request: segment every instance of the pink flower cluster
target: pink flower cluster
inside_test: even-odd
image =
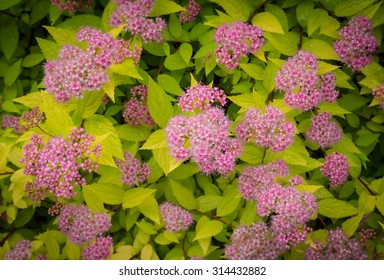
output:
[[[199,14],[200,8],[201,8],[199,4],[198,4],[193,0],[189,0],[189,6],[184,8],[187,8],[179,14],[179,19],[181,23],[189,22],[195,20],[195,19]]]
[[[71,204],[64,207],[61,211],[59,216],[58,225],[60,230],[62,234],[66,235],[72,243],[77,244],[81,244],[86,243],[91,241],[102,234],[110,229],[111,223],[109,215],[105,213],[94,213],[84,205],[73,205]]]
[[[328,177],[330,182],[330,186],[333,187],[337,187],[343,184],[347,181],[349,173],[348,168],[349,170],[349,163],[346,156],[337,152],[330,153],[332,154],[327,155],[325,159],[325,163],[320,169],[323,175]]]
[[[370,241],[376,238],[376,233],[375,229],[371,228],[364,228],[366,229],[362,229],[359,233],[360,238],[359,240],[361,245],[365,248],[369,248],[371,245]]]
[[[270,218],[271,229],[275,235],[275,242],[279,244],[282,248],[289,249],[290,244],[296,246],[306,239],[307,232],[311,230],[306,224],[315,214],[317,210],[317,205],[315,196],[313,194],[306,192],[300,192],[292,186],[283,187],[278,184],[274,184],[266,190],[261,192],[258,196],[257,212],[260,216]]]
[[[118,159],[116,159],[116,164],[119,168],[122,174],[121,179],[122,182],[130,187],[134,186],[135,184],[144,182],[146,180],[150,173],[150,171],[149,167],[147,163],[142,163],[137,159],[135,159],[133,155],[129,152],[125,152],[124,155],[125,161]]]
[[[366,260],[368,256],[366,252],[364,252],[361,245],[358,240],[354,239],[355,238],[348,239],[345,234],[340,228],[337,228],[329,231],[328,236],[327,243],[325,244],[316,241],[315,244],[316,248],[308,247],[304,255],[305,259],[310,260]]]
[[[270,147],[273,152],[276,152],[284,150],[290,146],[293,142],[294,132],[294,126],[292,122],[287,121],[284,114],[280,109],[270,106],[265,106],[266,111],[264,114],[256,108],[250,109],[245,114],[244,120],[240,122],[236,128],[236,134],[240,141],[244,142],[253,141],[263,147]]]
[[[109,236],[105,237],[97,237],[96,241],[94,243],[90,244],[83,250],[82,255],[82,259],[87,260],[103,260],[108,258],[110,254],[111,250],[111,248],[113,245],[112,238]]]
[[[373,60],[373,55],[377,47],[377,41],[373,33],[372,23],[370,19],[363,16],[359,16],[352,19],[339,33],[341,39],[336,41],[334,45],[334,49],[340,58],[340,60],[344,63],[354,71],[359,71]]]
[[[372,90],[372,94],[375,99],[380,100],[382,109],[384,110],[384,84],[381,85],[377,87]]]
[[[50,0],[50,1],[52,4],[57,6],[63,11],[67,10],[72,13],[76,11],[82,11],[82,10],[90,8],[90,6],[93,1],[94,0]]]
[[[83,186],[87,183],[80,173],[80,170],[91,172],[97,170],[98,166],[89,156],[93,153],[95,157],[99,157],[101,150],[100,143],[91,149],[91,147],[94,137],[85,132],[83,128],[73,128],[67,140],[60,136],[50,138],[47,143],[43,143],[42,137],[35,134],[31,137],[31,143],[24,146],[24,156],[20,161],[25,163],[24,174],[35,176],[35,181],[29,185],[30,191],[34,189],[35,193],[43,193],[46,189],[52,194],[57,197],[61,197],[69,199],[75,195],[74,187],[79,185]],[[40,201],[45,198],[43,196]]]
[[[19,117],[6,114],[4,114],[1,126],[2,129],[12,128],[14,129],[13,131],[18,134],[21,134],[22,132],[19,121]]]
[[[281,159],[271,163],[254,167],[245,167],[239,178],[239,187],[242,197],[247,200],[257,201],[257,212],[261,217],[265,217],[270,220],[269,230],[273,233],[273,239],[279,245],[281,249],[286,249],[291,245],[296,245],[305,240],[307,233],[310,229],[306,225],[310,218],[315,215],[317,208],[316,198],[310,193],[304,192],[300,192],[293,186],[302,183],[302,179],[296,176],[291,179],[287,187],[283,187],[278,181],[282,181],[279,178],[287,177],[289,173],[286,163]]]
[[[209,86],[201,84],[196,84],[196,85],[187,89],[185,93],[180,97],[178,104],[182,111],[187,111],[192,112],[196,109],[201,110],[206,110],[215,102],[219,102],[223,107],[227,103],[226,96],[223,90],[216,87],[212,88]]]
[[[232,260],[255,260],[260,259],[271,260],[275,259],[282,253],[281,249],[274,239],[274,233],[270,231],[267,225],[263,222],[259,222],[249,226],[241,225],[236,228],[232,235],[231,239],[231,243],[225,247],[225,258]]]
[[[10,250],[5,254],[4,259],[7,260],[25,260],[29,259],[32,255],[30,251],[32,248],[32,247],[29,240],[22,240],[17,243],[16,244],[13,249]]]
[[[172,156],[179,160],[187,160],[189,157],[198,164],[202,172],[206,174],[217,172],[220,174],[226,175],[235,168],[235,164],[236,156],[240,155],[241,151],[240,143],[237,139],[229,137],[229,120],[222,110],[217,108],[212,107],[205,111],[188,119],[184,116],[177,116],[172,118],[166,128],[167,140]]]
[[[137,35],[141,37],[143,41],[147,43],[153,41],[161,42],[163,40],[162,33],[166,26],[165,20],[157,16],[154,20],[146,17],[150,14],[155,0],[112,0],[118,4],[116,10],[112,14],[109,20],[111,27],[117,27],[126,24],[123,31],[129,31],[133,35]]]
[[[193,218],[191,214],[186,210],[185,210],[181,207],[170,202],[163,202],[160,206],[160,213],[164,223],[166,229],[170,232],[179,232],[177,231],[188,229],[188,228],[193,222]]]
[[[239,177],[239,181],[238,184],[240,192],[243,198],[247,200],[256,201],[260,193],[266,190],[275,184],[277,177],[284,177],[288,176],[289,172],[288,167],[283,160],[277,160],[266,165],[252,166],[248,166],[243,169],[242,173]]]
[[[126,103],[124,108],[123,117],[126,122],[132,126],[139,127],[142,125],[154,126],[155,123],[150,114],[148,108],[147,103],[148,87],[145,85],[139,85],[131,88],[131,99]]]
[[[87,27],[84,27],[77,33],[77,41],[85,41],[89,44],[87,50],[85,51],[76,46],[67,44],[62,47],[56,60],[49,60],[44,66],[44,83],[48,92],[54,95],[57,101],[63,103],[67,102],[73,97],[82,98],[85,91],[90,91],[102,89],[103,84],[109,80],[107,71],[110,65],[122,62],[125,58],[132,58],[137,62],[140,57],[141,50],[136,46],[130,51],[130,43],[126,41],[114,39],[111,35],[102,33],[101,31]]]
[[[238,66],[241,58],[246,56],[249,53],[257,52],[263,45],[264,41],[263,32],[261,28],[238,21],[224,24],[218,27],[215,33],[214,38],[218,46],[214,53],[217,58],[216,63],[222,63],[229,69],[233,69]]]
[[[342,132],[341,128],[337,124],[337,123],[331,120],[332,116],[327,112],[323,112],[311,118],[311,123],[310,127],[306,133],[306,138],[310,141],[317,143],[323,149],[333,145],[336,145],[340,140],[342,136]]]
[[[319,105],[320,101],[334,102],[338,96],[338,91],[335,90],[335,76],[331,73],[327,73],[320,77],[320,78],[316,75],[318,70],[318,62],[315,56],[310,52],[300,50],[297,54],[287,60],[277,74],[275,78],[277,90],[285,91],[284,99],[287,104],[294,108],[307,111]]]

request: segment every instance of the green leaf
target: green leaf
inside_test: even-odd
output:
[[[137,206],[144,202],[149,197],[157,191],[155,189],[141,188],[132,188],[125,192],[124,196],[123,197],[123,205],[122,203],[123,208],[132,208]]]
[[[68,44],[79,45],[79,42],[76,40],[77,34],[74,30],[72,30],[61,28],[49,26],[44,26],[57,43],[62,44]]]
[[[184,62],[188,65],[192,56],[193,49],[191,45],[192,44],[186,43],[182,43],[179,48],[179,53],[182,58],[183,58]]]
[[[201,46],[194,56],[195,59],[203,57],[214,53],[217,47],[217,43],[213,40]]]
[[[189,66],[185,61],[183,57],[181,56],[180,52],[176,52],[176,53],[170,55],[166,57],[165,62],[164,60],[164,65],[167,69],[172,70],[179,70],[187,68]]]
[[[304,27],[307,25],[307,20],[309,19],[310,15],[313,10],[314,6],[314,3],[311,1],[305,1],[296,6],[296,17],[299,24]]]
[[[38,64],[44,60],[44,55],[40,53],[32,53],[24,57],[22,62],[22,66],[27,68],[32,67]]]
[[[44,236],[42,240],[43,240],[46,248],[47,254],[47,259],[50,260],[55,260],[59,259],[60,252],[60,248],[56,237],[53,233],[53,231],[46,230],[48,231],[44,233]]]
[[[165,148],[164,148],[152,150],[153,155],[155,159],[158,164],[162,169],[166,175],[170,172],[175,169],[183,163],[183,161],[179,161],[177,160],[173,157],[171,155],[168,147],[167,147]]]
[[[173,196],[174,195],[181,206],[188,210],[192,210],[196,208],[196,201],[193,193],[187,188],[178,182],[171,179],[169,179],[170,185],[172,192]]]
[[[16,105],[10,100],[7,100],[2,103],[1,107],[5,112],[20,113],[20,112]]]
[[[208,194],[208,195],[199,196],[196,200],[196,209],[202,212],[207,212],[216,209],[220,198],[220,197],[221,196]]]
[[[251,225],[255,222],[257,214],[256,203],[251,201],[247,201],[243,213],[241,214],[240,223],[240,224],[247,225]]]
[[[19,39],[19,33],[18,26],[14,23],[10,24],[3,24],[0,29],[0,38],[4,38],[0,41],[0,47],[6,58],[8,62],[14,53],[18,45]]]
[[[240,159],[245,162],[251,164],[259,164],[261,163],[263,159],[263,155],[264,151],[263,149],[258,147],[252,143],[245,143],[243,146],[242,154],[240,155]]]
[[[212,2],[216,3],[222,7],[227,13],[229,15],[234,19],[246,22],[248,18],[253,10],[253,3],[252,1],[242,0],[233,1],[223,0],[212,0]]]
[[[49,16],[52,27],[62,14],[62,11],[58,6],[54,5],[50,5]]]
[[[84,125],[86,131],[91,134],[95,136],[96,140],[99,138],[101,140],[102,150],[100,158],[94,160],[100,164],[109,165],[109,166],[116,167],[114,160],[114,158],[124,159],[123,155],[122,146],[120,140],[116,131],[109,119],[104,116],[98,115],[93,115],[85,120]]]
[[[323,75],[324,74],[335,70],[339,68],[340,66],[329,64],[322,61],[319,61],[319,66],[317,74],[319,75]]]
[[[279,69],[275,64],[271,63],[269,63],[266,68],[264,72],[263,84],[265,88],[268,92],[272,92],[274,89],[276,85],[275,79],[276,73],[277,73]]]
[[[182,33],[182,27],[178,17],[177,18],[176,14],[171,14],[169,20],[168,24],[169,30],[172,35],[175,39],[179,39]]]
[[[117,2],[111,1],[109,1],[105,7],[101,18],[101,28],[103,32],[108,32],[111,28],[109,24],[109,20],[112,14],[116,9],[118,5]]]
[[[350,204],[344,201],[338,200],[334,198],[328,198],[326,199],[321,200],[318,202],[319,210],[318,209],[319,213],[320,214],[326,217],[333,218],[342,218],[350,216],[356,215],[358,212],[357,208]]]
[[[304,42],[302,48],[304,50],[312,52],[317,58],[321,59],[338,60],[339,58],[337,54],[334,51],[333,47],[326,42],[322,40],[316,39],[309,39]]]
[[[93,15],[77,15],[70,18],[69,18],[57,25],[58,27],[66,29],[77,30],[85,26],[100,29],[101,25],[101,21],[100,17]]]
[[[110,66],[110,70],[114,73],[115,73],[126,76],[132,77],[137,79],[142,80],[142,78],[137,69],[132,59],[129,59],[119,64],[113,64]]]
[[[22,1],[23,0],[0,0],[0,10],[5,10],[11,7],[16,5]]]
[[[86,186],[88,187],[90,192],[92,192],[97,196],[99,197],[102,202],[107,204],[116,205],[121,204],[123,201],[124,191],[121,186],[109,183],[95,183],[97,184],[93,184]]]
[[[217,208],[217,213],[216,211],[217,216],[222,217],[223,217],[232,213],[236,210],[241,200],[241,195],[239,194],[239,190],[238,188],[233,186],[232,188],[225,193],[223,197],[220,198]]]
[[[104,94],[102,91],[92,91],[90,92],[85,92],[84,97],[76,102],[77,108],[74,114],[74,119],[78,118],[80,121],[93,115],[97,110],[102,103],[102,101]]]
[[[32,9],[30,17],[30,25],[32,25],[37,22],[44,18],[47,14],[48,15],[50,8],[50,2],[47,0],[40,0],[32,6]]]
[[[140,149],[145,149],[149,150],[158,149],[164,148],[168,146],[165,133],[165,129],[160,129],[156,131],[151,135]]]
[[[20,74],[22,69],[21,64],[22,60],[21,58],[15,62],[9,67],[8,68],[6,73],[4,77],[4,81],[5,85],[10,86],[14,83]]]
[[[338,4],[334,12],[336,16],[341,17],[347,17],[355,15],[362,11],[366,8],[372,5],[375,1],[376,0],[349,0],[347,1],[343,1]]]
[[[148,138],[151,134],[151,129],[147,127],[143,126],[139,127],[133,127],[127,124],[123,124],[115,127],[116,131],[118,135],[122,140],[138,142],[147,140]]]
[[[174,180],[182,180],[192,176],[200,171],[200,170],[196,163],[188,162],[190,163],[182,164],[178,167],[168,174],[168,177]]]
[[[374,211],[375,206],[376,202],[376,196],[369,194],[368,191],[364,191],[360,194],[358,204],[358,210],[359,214],[365,215],[363,214],[368,214]]]
[[[179,85],[179,83],[176,79],[169,75],[165,74],[160,74],[157,78],[157,82],[160,86],[163,89],[167,92],[178,96],[182,95],[184,91],[183,91]]]
[[[206,238],[211,237],[221,232],[223,225],[221,222],[214,220],[210,221],[207,217],[201,217],[197,223],[196,228],[196,234],[194,239],[192,240],[197,240]]]
[[[16,228],[20,228],[27,224],[32,218],[33,217],[35,212],[35,208],[31,206],[30,207],[20,210],[14,223],[14,224]]]
[[[256,80],[263,80],[264,74],[264,69],[259,65],[247,63],[248,64],[242,63],[240,63],[240,66],[248,75]]]
[[[140,204],[138,206],[139,211],[145,216],[150,219],[156,223],[160,225],[161,224],[159,207],[158,204],[157,200],[152,196],[150,196]]]
[[[148,103],[147,101],[149,112],[153,119],[159,126],[163,128],[167,125],[169,120],[173,114],[173,108],[169,97],[159,85],[150,78],[148,84]]]
[[[171,14],[179,12],[184,10],[184,8],[173,1],[169,0],[156,0],[149,15],[147,16],[151,17],[155,17],[163,15]]]
[[[284,32],[281,25],[279,21],[272,13],[268,12],[262,12],[255,15],[252,20],[252,24],[257,26],[261,28],[264,31],[273,33],[284,34]]]
[[[357,215],[357,216],[350,218],[344,222],[343,221],[342,228],[343,232],[346,234],[347,238],[350,238],[354,234],[358,227],[360,223],[363,216],[362,214]]]
[[[376,201],[376,206],[378,210],[379,210],[382,215],[384,215],[384,193],[379,196],[377,196]]]
[[[264,32],[264,36],[273,47],[281,53],[285,55],[290,56],[294,55],[298,50],[299,37],[298,34],[293,33],[291,32],[283,35],[274,33]]]
[[[336,102],[329,103],[325,102],[321,102],[319,106],[319,112],[327,111],[328,112],[332,114],[330,115],[335,115],[342,116],[342,117],[346,114],[350,114],[352,113],[347,110],[346,110],[342,107]]]
[[[61,48],[60,44],[57,43],[52,41],[40,38],[36,38],[36,39],[41,50],[45,58],[45,59],[49,60],[56,59],[58,55]]]
[[[66,245],[63,250],[66,254],[70,260],[79,260],[81,256],[81,254],[80,245],[74,244],[68,240],[67,239]]]
[[[93,191],[92,190],[90,186],[86,185],[87,186],[83,186],[82,191],[83,196],[87,207],[95,211],[100,212],[104,212],[105,210],[103,202],[100,196],[99,196]]]
[[[352,112],[360,108],[369,102],[369,99],[365,97],[355,94],[350,93],[344,95],[339,99],[338,100],[339,105],[344,108]]]

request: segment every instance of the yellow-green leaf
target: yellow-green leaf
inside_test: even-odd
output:
[[[284,32],[281,25],[279,21],[272,13],[268,12],[260,12],[262,13],[258,13],[253,17],[252,22],[252,24],[262,28],[262,30],[265,31],[273,33],[284,34]]]

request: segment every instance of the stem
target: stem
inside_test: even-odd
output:
[[[322,218],[319,216],[318,217],[324,228],[326,228],[326,225]]]
[[[52,137],[55,137],[53,135],[47,132],[38,125],[35,126],[42,131],[44,133]]]
[[[264,162],[264,161],[266,154],[268,148],[266,147],[265,147],[263,152],[262,161],[260,162]]]
[[[1,247],[5,244],[6,240],[16,232],[17,228],[15,227],[13,227],[8,233],[0,242],[0,247]]]
[[[299,48],[301,51],[302,47],[303,35],[303,29],[301,25],[300,27],[300,35]]]
[[[5,173],[0,173],[0,176],[5,175],[10,175],[14,173],[15,172],[3,172]]]
[[[359,177],[357,178],[362,185],[366,188],[371,195],[375,195],[375,194],[363,180]]]
[[[202,212],[198,210],[192,210],[190,211],[195,212],[204,216],[209,217],[213,219],[217,220],[232,228],[233,228],[233,226],[225,221],[218,217],[217,216]]]

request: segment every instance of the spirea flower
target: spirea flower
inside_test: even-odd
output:
[[[233,69],[238,66],[241,58],[246,56],[249,53],[257,52],[262,46],[264,42],[263,32],[261,28],[240,21],[236,21],[231,23],[227,23],[219,26],[215,32],[214,39],[217,43],[218,47],[215,51],[215,56],[217,56],[217,63],[222,63],[229,69]]]
[[[153,19],[147,18],[152,9],[153,5],[155,1],[153,0],[112,0],[117,3],[117,8],[112,14],[109,20],[111,27],[117,27],[125,24],[124,31],[129,31],[132,35],[136,35],[141,37],[145,43],[153,41],[161,42],[163,40],[162,33],[166,26],[165,20],[160,17],[157,17]]]
[[[102,234],[110,229],[111,225],[110,218],[107,213],[94,213],[88,208],[84,205],[73,205],[71,204],[64,207],[61,211],[59,216],[58,225],[61,233],[65,235],[69,238],[72,243],[77,244],[82,244],[90,241]]]
[[[275,241],[283,247],[288,249],[290,245],[297,245],[305,240],[307,232],[310,230],[306,225],[310,218],[315,215],[317,208],[316,198],[313,194],[306,192],[300,192],[292,186],[283,187],[278,184],[274,184],[274,185],[261,192],[258,196],[257,213],[263,217],[269,217],[271,221],[271,229],[275,234]]]
[[[332,102],[337,99],[338,93],[335,89],[335,76],[331,73],[327,73],[320,77],[317,76],[318,66],[318,62],[315,56],[310,52],[300,50],[286,61],[278,72],[275,78],[276,85],[276,89],[285,92],[284,100],[291,107],[306,111],[318,106],[321,101]]]
[[[43,123],[43,122],[45,118],[43,114],[40,110],[39,107],[34,107],[30,110],[32,111],[27,111],[22,114],[21,121],[21,129],[24,131],[34,127],[38,126]]]
[[[140,56],[141,49],[136,46],[131,49],[128,41],[115,39],[109,34],[105,34],[98,30],[87,27],[83,27],[77,34],[77,39],[79,42],[84,41],[88,43],[87,50],[83,50],[76,46],[67,44],[62,46],[57,59],[48,61],[44,66],[44,83],[48,92],[53,95],[57,101],[63,103],[67,102],[73,97],[78,98],[82,98],[85,91],[99,90],[109,79],[107,71],[111,64],[121,63],[125,58],[131,58],[137,62]]]
[[[354,71],[359,71],[373,60],[373,55],[377,47],[378,43],[373,33],[372,23],[370,19],[363,16],[358,16],[349,21],[347,26],[343,27],[339,33],[341,39],[336,41],[334,44],[334,49],[337,54],[342,62],[344,63]]]
[[[98,237],[94,243],[90,244],[83,250],[82,255],[82,259],[85,260],[103,260],[108,258],[110,254],[111,250],[111,248],[113,245],[112,238],[109,236],[105,237]]]
[[[316,248],[308,247],[304,254],[304,258],[308,260],[365,260],[368,258],[367,253],[363,250],[361,245],[357,239],[353,238],[348,239],[345,234],[340,228],[336,228],[329,231],[327,241],[327,243],[325,244],[319,242],[315,242]]]
[[[217,108],[210,108],[197,115],[193,116],[188,119],[183,116],[179,116],[172,118],[166,128],[166,133],[168,145],[172,156],[179,160],[184,160],[190,158],[197,163],[203,173],[208,174],[216,172],[220,174],[226,175],[234,169],[236,156],[241,153],[240,143],[237,139],[229,137],[229,120],[222,110]]]
[[[216,87],[212,88],[209,86],[201,84],[196,84],[196,85],[187,89],[185,93],[180,97],[178,104],[182,111],[187,111],[192,112],[196,109],[201,110],[207,110],[214,102],[218,102],[224,107],[227,101],[224,91]]]
[[[72,13],[76,11],[81,11],[90,8],[90,6],[93,1],[94,0],[50,0],[50,1],[52,4],[57,6],[63,11],[67,10]]]
[[[35,134],[31,137],[31,143],[24,145],[24,156],[21,160],[25,165],[24,174],[35,176],[35,180],[29,186],[29,192],[41,193],[46,189],[56,197],[71,198],[77,193],[73,190],[75,186],[83,186],[87,183],[80,173],[80,170],[91,172],[97,170],[98,166],[89,156],[92,154],[96,157],[100,157],[101,149],[100,143],[94,147],[90,148],[95,139],[93,136],[85,132],[83,128],[73,128],[66,140],[60,136],[50,138],[47,143],[43,142],[42,137]],[[34,192],[30,188],[35,188]]]
[[[264,113],[255,108],[248,110],[245,115],[243,121],[240,122],[236,128],[236,134],[240,141],[244,142],[253,141],[262,147],[270,147],[273,152],[276,152],[284,150],[290,146],[293,142],[294,132],[294,126],[292,122],[287,121],[284,114],[280,109],[270,106],[266,106],[266,112]]]
[[[183,23],[195,20],[195,19],[199,14],[200,8],[201,8],[199,4],[198,4],[193,0],[189,0],[189,6],[185,7],[186,9],[179,14],[179,19],[181,23]]]
[[[145,85],[139,85],[131,88],[131,99],[126,103],[124,108],[123,117],[126,122],[132,126],[139,127],[142,125],[154,126],[155,123],[150,114],[148,108],[147,103],[148,87]]]
[[[239,177],[238,185],[241,194],[244,199],[256,201],[258,199],[258,195],[272,186],[276,181],[277,176],[282,177],[287,177],[289,171],[286,163],[282,160],[277,160],[277,161],[270,163],[266,165],[253,166],[249,166],[245,167],[242,173]]]
[[[225,247],[225,258],[232,260],[255,260],[259,259],[272,260],[277,258],[282,252],[281,248],[278,245],[274,240],[274,234],[270,230],[267,225],[263,222],[259,222],[249,226],[241,225],[236,228],[231,238],[231,243]]]
[[[32,255],[30,251],[31,249],[32,251],[32,247],[29,240],[22,240],[17,243],[16,244],[13,249],[10,250],[5,254],[4,259],[7,260],[25,260],[29,259]]]
[[[138,183],[142,183],[146,180],[150,173],[150,171],[149,167],[147,163],[142,163],[137,159],[135,159],[133,155],[129,152],[125,152],[124,155],[125,161],[118,159],[116,159],[116,164],[119,168],[122,174],[121,179],[121,181],[130,187],[131,187]]]
[[[321,171],[323,175],[324,176],[328,177],[328,178],[330,182],[330,186],[335,188],[343,184],[347,181],[349,173],[348,171],[349,167],[349,163],[346,156],[337,152],[334,152],[326,156],[324,165],[320,168]]]
[[[384,84],[381,85],[377,87],[372,90],[372,94],[375,99],[380,100],[381,103],[380,104],[383,110],[384,110]]]
[[[185,210],[181,207],[170,202],[163,202],[160,206],[160,213],[166,229],[167,230],[171,232],[179,232],[177,231],[188,229],[188,228],[193,222],[193,218],[191,214],[186,210]]]
[[[311,118],[311,124],[306,134],[306,138],[310,141],[317,143],[323,149],[337,144],[340,140],[342,136],[342,132],[341,128],[337,124],[337,123],[331,120],[332,116],[327,112],[323,112]]]
[[[22,130],[20,124],[19,117],[6,114],[3,116],[2,124],[1,125],[2,129],[13,128],[15,133],[20,134],[22,133]]]

